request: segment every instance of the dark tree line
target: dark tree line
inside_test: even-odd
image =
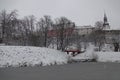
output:
[[[20,19],[18,18],[18,14],[17,10],[16,10],[9,12],[5,11],[7,10],[2,10],[0,13],[0,43],[5,43],[7,45],[18,45],[31,46],[35,46],[48,47],[52,44],[55,44],[57,47],[57,49],[64,50],[64,49],[69,43],[70,38],[67,37],[71,35],[72,35],[72,31],[66,31],[72,28],[72,30],[75,26],[74,22],[71,21],[65,17],[55,18],[57,19],[53,20],[52,21],[51,16],[46,15],[41,18],[38,20],[35,19],[37,18],[33,15],[23,17],[25,18]],[[50,36],[51,32],[55,34],[52,36]]]
[[[75,23],[65,17],[63,17],[57,18],[53,20],[51,17],[51,16],[46,15],[42,17],[37,20],[35,16],[33,15],[23,17],[25,18],[20,19],[18,18],[18,14],[17,10],[14,10],[10,12],[5,11],[7,10],[2,10],[0,13],[0,43],[3,43],[7,45],[14,45],[31,46],[49,47],[55,48],[59,50],[65,51],[63,50],[67,48],[67,47],[73,44],[76,44],[79,49],[81,48],[81,45],[83,45],[87,46],[87,43],[92,42],[94,45],[99,47],[99,50],[101,50],[101,49],[104,44],[106,39],[105,38],[105,33],[103,30],[103,22],[99,21],[95,23],[95,27],[91,33],[89,34],[84,35],[80,35],[78,31],[76,31],[75,27]],[[82,44],[83,43],[85,44]]]

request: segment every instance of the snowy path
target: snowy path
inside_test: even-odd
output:
[[[0,69],[0,80],[120,80],[120,64],[116,63],[76,63],[72,64],[69,64],[57,66],[58,65],[54,66],[38,67],[28,67],[12,68],[6,68]]]

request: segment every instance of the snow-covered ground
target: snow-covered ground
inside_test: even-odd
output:
[[[22,46],[0,46],[0,67],[6,67],[11,66],[15,67],[24,66],[30,66],[39,65],[43,66],[47,65],[62,64],[67,63],[68,61],[68,57],[69,59],[68,55],[62,52],[56,50],[45,48],[38,47]]]
[[[92,45],[90,45],[87,49],[85,53],[78,54],[77,56],[71,58],[73,59],[71,60],[78,61],[91,60],[92,59],[96,60],[98,62],[119,62],[120,64],[120,52],[114,52],[110,51],[104,52],[100,51],[102,52],[95,52],[94,49],[95,47]]]
[[[116,62],[120,63],[120,52],[95,52],[95,54],[97,57],[97,61],[100,62]]]
[[[70,61],[78,61],[89,60],[93,60],[93,59],[99,62],[119,62],[120,64],[120,52],[114,52],[110,51],[104,52],[95,52],[94,49],[95,47],[93,45],[89,45],[91,46],[87,47],[86,51],[83,53],[77,55],[73,57],[64,53],[65,52],[59,52],[61,51],[51,49],[39,47],[22,46],[0,46],[0,67],[6,67],[10,66],[14,67],[25,66],[36,66],[34,65],[42,66],[58,64],[64,64]]]

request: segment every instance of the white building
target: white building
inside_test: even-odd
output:
[[[87,35],[91,33],[95,28],[91,26],[87,25],[89,26],[77,26],[77,28],[75,29],[78,33],[80,35]]]

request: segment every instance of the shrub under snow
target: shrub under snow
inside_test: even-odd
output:
[[[43,66],[48,65],[60,64],[67,63],[68,61],[68,55],[67,55],[64,53],[56,50],[45,48],[38,47],[20,46],[0,46],[0,67],[6,67],[11,66],[15,67],[24,66],[30,66],[39,65]]]
[[[77,55],[78,56],[72,57],[72,60],[77,61],[81,60],[92,59],[96,58],[96,55],[94,53],[94,46],[92,45],[90,45],[86,50],[85,52]]]

